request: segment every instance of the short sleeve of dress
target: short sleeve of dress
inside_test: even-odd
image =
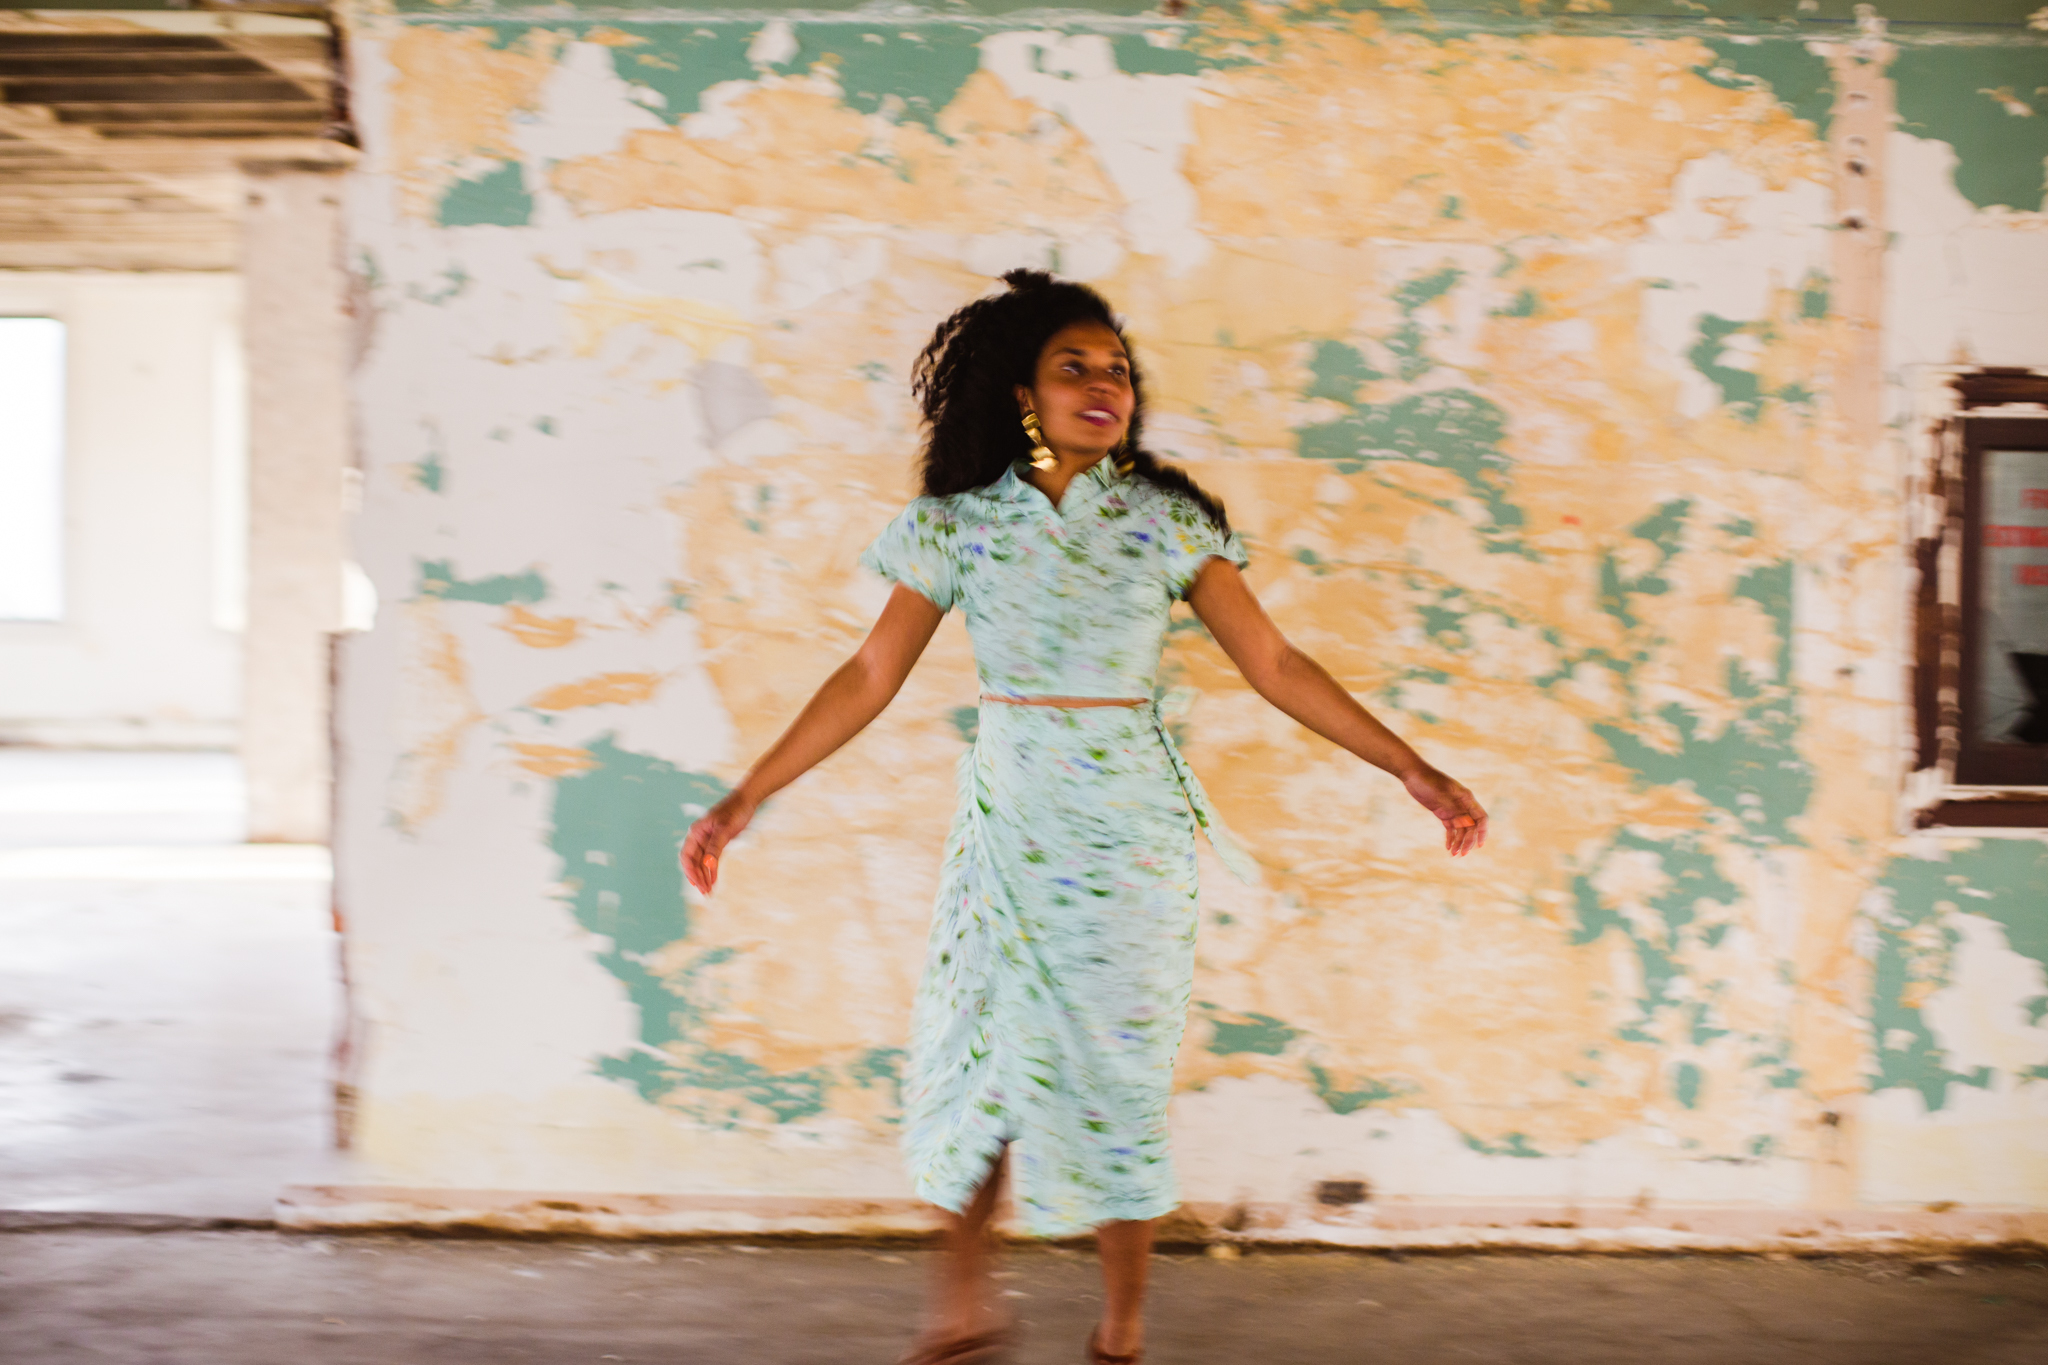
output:
[[[1177,518],[1169,530],[1165,542],[1168,575],[1173,598],[1185,599],[1204,563],[1213,556],[1227,559],[1241,569],[1248,565],[1248,555],[1236,532],[1224,533],[1198,511],[1193,518],[1184,522]]]
[[[889,581],[909,588],[936,604],[943,613],[956,604],[958,585],[955,554],[956,528],[951,518],[927,499],[917,499],[892,520],[860,556],[860,563]]]

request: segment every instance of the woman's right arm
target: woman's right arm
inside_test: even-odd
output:
[[[691,827],[679,858],[692,887],[707,895],[716,883],[720,856],[725,846],[745,828],[761,803],[839,749],[878,716],[893,699],[939,625],[943,614],[930,600],[898,584],[860,650],[830,676],[791,725],[732,791]]]

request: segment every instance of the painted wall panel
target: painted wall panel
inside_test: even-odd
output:
[[[1948,1200],[2039,1208],[2047,856],[2041,843],[1901,837],[1904,449],[1857,406],[1866,391],[1906,408],[1901,366],[1978,358],[2042,364],[2041,203],[1982,202],[2024,179],[2025,148],[1959,124],[1896,132],[1879,165],[1897,238],[1883,279],[1844,277],[1843,219],[1840,70],[1905,50],[1850,28],[1738,43],[1716,26],[1424,25],[1370,13],[1209,10],[1190,23],[1079,12],[1043,19],[492,11],[362,17],[353,46],[367,153],[351,212],[366,347],[358,377],[367,496],[356,546],[388,609],[343,652],[341,885],[360,1028],[359,1149],[391,1183],[513,1189],[903,1196],[893,1138],[904,1023],[975,686],[964,632],[949,620],[897,703],[866,734],[763,811],[708,902],[683,892],[674,844],[859,639],[885,593],[853,560],[911,489],[910,362],[938,319],[1019,263],[1088,279],[1125,309],[1154,393],[1156,440],[1228,502],[1252,549],[1251,581],[1287,632],[1493,806],[1499,832],[1483,858],[1452,864],[1400,792],[1262,703],[1190,619],[1174,632],[1163,697],[1192,761],[1267,873],[1256,892],[1207,872],[1200,974],[1174,1118],[1190,1199],[1298,1202],[1315,1179],[1356,1178],[1408,1199],[1700,1202],[1787,1208]],[[1854,300],[1885,298],[1880,357]]]

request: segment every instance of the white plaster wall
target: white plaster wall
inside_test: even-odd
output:
[[[0,740],[51,744],[216,747],[232,745],[241,702],[240,635],[216,622],[222,573],[233,574],[233,555],[222,553],[221,537],[242,538],[234,508],[241,490],[220,487],[221,358],[235,354],[240,284],[229,274],[0,273],[0,314],[57,317],[68,328],[64,554],[66,617],[57,623],[0,622]]]

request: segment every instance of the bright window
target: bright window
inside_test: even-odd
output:
[[[0,317],[0,620],[58,621],[63,615],[63,443],[65,330],[62,322],[47,318]]]

